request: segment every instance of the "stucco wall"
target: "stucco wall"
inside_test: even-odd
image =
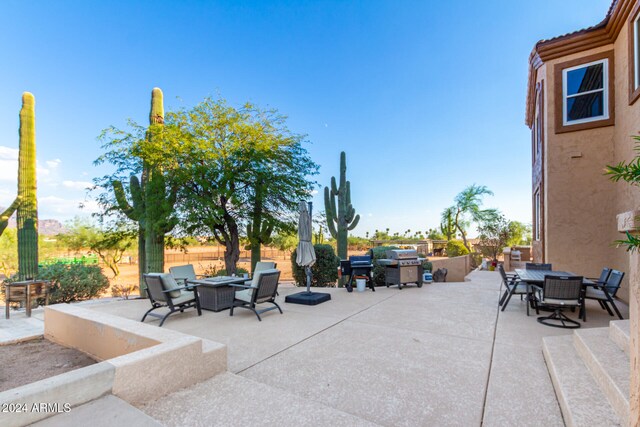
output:
[[[448,270],[446,282],[464,282],[466,276],[470,271],[470,256],[468,255],[450,258],[446,258],[434,260],[430,260],[433,266],[433,273],[439,268],[445,268]]]
[[[623,248],[616,248],[613,242],[621,237],[617,231],[616,215],[639,206],[640,192],[625,183],[612,183],[604,173],[606,165],[630,160],[634,157],[632,135],[640,133],[640,104],[628,106],[628,61],[627,28],[626,24],[614,45],[605,46],[549,61],[541,74],[545,81],[545,182],[545,231],[544,235],[545,261],[553,263],[554,269],[570,271],[581,275],[597,277],[604,266],[629,272],[628,257]],[[555,111],[555,100],[558,95],[555,90],[554,68],[556,64],[614,49],[615,89],[615,126],[555,134],[555,114],[563,114]],[[626,278],[618,297],[628,302],[628,282]]]

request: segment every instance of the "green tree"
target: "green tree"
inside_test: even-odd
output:
[[[228,274],[235,273],[240,251],[240,230],[248,225],[248,235],[252,251],[252,262],[259,260],[260,246],[270,238],[272,232],[293,230],[297,221],[297,204],[308,196],[316,184],[307,178],[317,173],[318,166],[312,161],[303,145],[304,136],[291,133],[286,126],[286,118],[274,110],[263,110],[249,103],[239,108],[230,107],[223,99],[207,98],[190,110],[182,110],[166,114],[164,146],[150,146],[156,152],[148,153],[151,158],[167,157],[165,168],[174,172],[180,185],[179,208],[184,230],[188,233],[211,233],[216,241],[225,247],[225,268]]]
[[[508,241],[506,246],[526,245],[530,245],[532,241],[532,229],[531,225],[527,224],[517,221],[510,221],[510,225],[512,236]]]
[[[485,256],[490,257],[493,261],[497,261],[498,256],[506,246],[509,246],[509,242],[513,240],[515,236],[516,229],[511,221],[507,220],[502,214],[489,218],[478,226],[479,236],[479,244],[481,253]]]
[[[86,219],[76,218],[67,225],[67,232],[58,235],[58,239],[61,241],[71,250],[78,253],[86,252],[91,253],[95,253],[112,272],[115,278],[120,274],[119,265],[125,252],[132,248],[133,244],[133,232],[124,229],[108,230],[101,230]]]
[[[481,209],[482,203],[482,198],[487,195],[493,195],[493,192],[484,186],[472,184],[459,193],[454,200],[454,205],[450,208],[453,219],[453,224],[456,230],[460,233],[464,246],[470,251],[470,246],[467,240],[467,230],[471,222],[478,224],[491,220],[499,215],[496,209]]]

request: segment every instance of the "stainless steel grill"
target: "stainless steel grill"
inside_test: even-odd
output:
[[[390,250],[386,252],[387,258],[378,260],[379,265],[385,266],[385,286],[396,285],[402,290],[402,285],[409,283],[416,283],[418,287],[422,287],[423,279],[423,268],[422,263],[426,260],[423,258],[419,258],[416,250]]]

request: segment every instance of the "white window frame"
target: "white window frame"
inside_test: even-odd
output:
[[[640,42],[639,38],[640,32],[640,14],[637,15],[633,22],[634,38],[633,37],[634,48],[634,59],[633,57],[634,65],[634,90],[637,90],[640,86]]]
[[[540,114],[540,106],[539,104],[540,98],[538,95],[536,102],[534,121],[534,152],[533,156],[535,162],[540,154],[542,142],[542,124]]]
[[[534,237],[535,241],[540,241],[541,233],[540,231],[541,227],[541,204],[540,189],[538,188],[534,194],[534,216],[535,214],[534,223],[535,228]]]
[[[563,82],[562,86],[563,108],[563,125],[566,126],[609,119],[609,63],[608,58],[602,59],[568,68],[562,70],[562,74]],[[579,93],[572,95],[567,95],[567,77],[569,72],[575,70],[591,66],[603,63],[603,88]],[[573,98],[579,96],[602,91],[603,93],[603,115],[570,121],[567,120],[567,98],[569,97]]]

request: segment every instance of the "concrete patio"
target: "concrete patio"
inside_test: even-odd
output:
[[[533,314],[527,318],[524,303],[515,297],[504,312],[497,311],[501,280],[496,272],[472,272],[464,283],[433,283],[420,288],[377,288],[377,292],[349,293],[342,289],[326,289],[333,297],[330,302],[313,307],[281,303],[285,314],[272,311],[264,315],[261,323],[248,310],[237,310],[233,318],[227,311],[216,313],[205,311],[199,318],[194,310],[171,316],[163,327],[226,344],[228,348],[228,372],[172,394],[139,408],[161,424],[173,426],[276,424],[281,425],[483,425],[487,426],[528,425],[560,426],[564,423],[542,352],[542,336],[569,335],[572,331],[541,326]],[[86,304],[86,308],[138,321],[149,305],[145,299]],[[591,301],[588,305],[588,320],[581,328],[603,327],[615,319]],[[76,425],[88,411],[78,411],[74,422],[74,411],[45,421]],[[120,409],[124,402],[113,398],[95,407]],[[283,301],[286,294],[298,292],[300,288],[282,287],[279,298]],[[627,307],[620,304],[621,311],[627,316]]]

